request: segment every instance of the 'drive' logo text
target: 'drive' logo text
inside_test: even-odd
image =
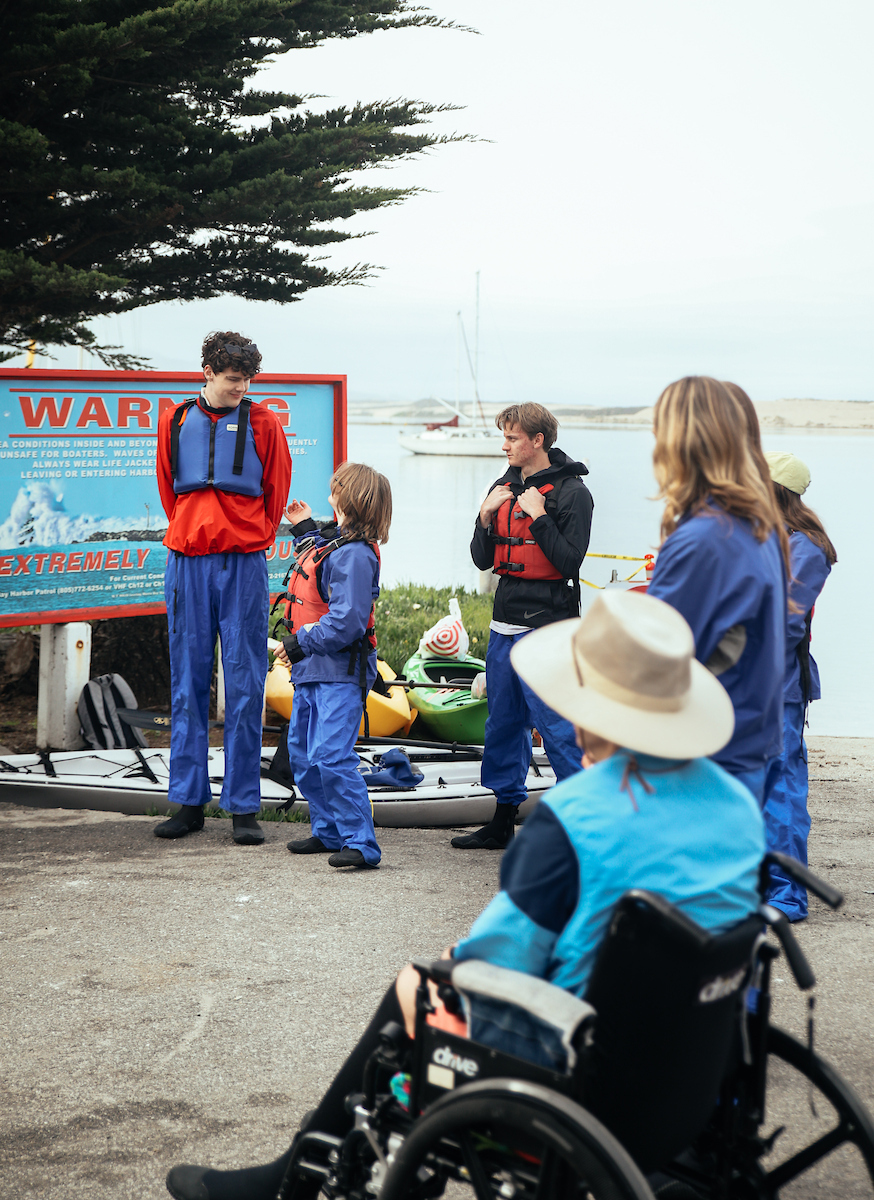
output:
[[[459,1073],[472,1078],[479,1073],[479,1065],[475,1060],[455,1054],[448,1045],[438,1049],[433,1053],[432,1060],[436,1065],[449,1068]]]

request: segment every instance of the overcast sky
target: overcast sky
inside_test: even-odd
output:
[[[155,368],[197,369],[200,338],[211,328],[237,327],[259,342],[269,370],[348,373],[352,398],[470,397],[470,373],[458,367],[458,310],[473,350],[475,278],[480,271],[480,393],[486,399],[648,405],[671,378],[700,371],[740,381],[756,399],[802,396],[874,399],[871,326],[874,313],[874,165],[871,134],[873,9],[861,0],[733,0],[732,5],[701,0],[553,0],[539,7],[516,0],[437,0],[431,10],[479,29],[479,34],[417,29],[371,36],[287,55],[256,82],[326,96],[312,106],[405,97],[465,106],[434,121],[437,130],[473,133],[486,141],[446,146],[380,175],[389,183],[430,189],[396,208],[355,218],[348,227],[373,235],[330,252],[336,265],[365,259],[383,267],[369,287],[318,291],[287,307],[229,300],[156,307],[98,324],[99,337],[150,357]],[[60,365],[75,365],[75,353],[62,353]]]

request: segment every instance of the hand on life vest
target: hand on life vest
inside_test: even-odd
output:
[[[507,485],[500,485],[491,490],[483,501],[480,507],[480,523],[487,528],[500,507],[508,500],[513,500],[513,492]]]
[[[517,502],[518,506],[529,516],[534,519],[545,514],[546,510],[544,495],[536,488],[531,486],[518,497]]]
[[[449,601],[450,615],[443,618],[423,634],[419,644],[419,653],[449,658],[462,658],[467,655],[469,648],[469,637],[463,625],[458,598],[452,597]]]

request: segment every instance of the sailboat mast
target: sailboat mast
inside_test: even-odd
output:
[[[479,328],[480,306],[480,271],[476,271],[476,295],[475,318],[475,339],[474,362],[474,385],[475,399],[472,403],[472,424],[475,426],[477,422],[475,407],[479,402],[478,379],[479,351]]]

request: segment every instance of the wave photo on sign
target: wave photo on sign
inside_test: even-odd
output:
[[[161,540],[167,523],[165,517],[153,520],[153,529],[142,530],[143,516],[121,518],[94,515],[87,513],[69,514],[64,507],[63,493],[55,493],[47,483],[38,482],[21,487],[13,500],[8,517],[0,526],[0,546],[9,547],[35,544],[48,546],[94,540],[102,533],[111,534],[130,531],[128,536],[141,540]]]

